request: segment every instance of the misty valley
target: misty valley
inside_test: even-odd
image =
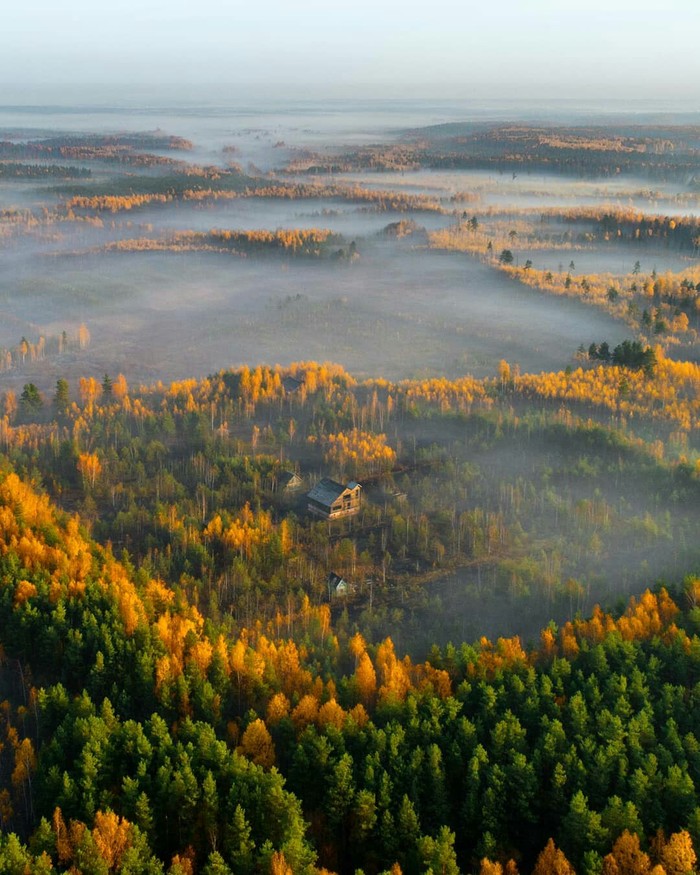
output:
[[[664,116],[575,112],[488,117],[400,102],[377,108],[350,101],[339,105],[245,108],[169,106],[133,115],[119,109],[0,107],[0,873],[168,873],[172,875],[478,872],[482,875],[684,875],[695,870],[700,838],[700,200],[700,125]]]

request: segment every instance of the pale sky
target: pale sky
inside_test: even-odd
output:
[[[197,0],[28,0],[3,4],[0,26],[0,104],[11,98],[15,86],[37,83],[62,83],[143,85],[215,83],[240,88],[267,86],[283,95],[304,93],[373,96],[665,98],[700,99],[700,0],[494,0],[488,3],[471,0],[353,0],[344,4],[335,0]]]

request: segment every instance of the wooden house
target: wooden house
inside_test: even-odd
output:
[[[278,475],[277,482],[277,487],[279,491],[287,493],[295,492],[301,489],[304,484],[302,477],[297,472],[283,471]]]
[[[341,484],[329,478],[322,478],[307,495],[308,503],[308,509],[311,513],[326,519],[336,519],[357,513],[361,506],[361,485],[354,480],[346,485]]]

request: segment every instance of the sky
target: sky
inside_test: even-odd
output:
[[[217,85],[242,92],[250,89],[284,96],[433,97],[458,98],[591,98],[700,100],[700,1],[688,0],[488,0],[353,0],[349,4],[330,0],[184,0],[31,0],[4,4],[0,34],[0,103],[10,102],[28,86],[117,85],[129,89],[145,86]]]

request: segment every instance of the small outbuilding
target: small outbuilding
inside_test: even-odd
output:
[[[345,596],[348,592],[348,583],[341,577],[332,571],[328,576],[328,583],[329,595],[333,593],[337,596]]]
[[[296,472],[285,471],[280,473],[277,479],[278,490],[282,492],[291,493],[300,490],[303,485],[303,478]]]
[[[329,478],[322,478],[307,495],[308,503],[308,509],[311,513],[326,519],[335,519],[355,514],[361,509],[361,485],[354,480],[346,485],[341,484]]]
[[[284,389],[287,394],[292,394],[300,390],[305,381],[290,376],[285,376],[282,381],[282,385]]]

